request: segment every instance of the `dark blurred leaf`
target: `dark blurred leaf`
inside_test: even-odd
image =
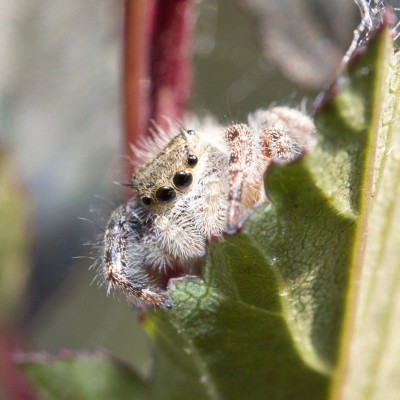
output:
[[[145,399],[146,385],[130,367],[105,355],[67,355],[54,359],[44,355],[36,354],[28,357],[21,365],[22,369],[30,380],[34,383],[46,400],[91,400],[108,400]]]

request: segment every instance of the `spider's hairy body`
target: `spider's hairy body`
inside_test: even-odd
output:
[[[299,147],[308,144],[297,135],[311,137],[314,132],[314,125],[310,119],[297,111],[282,107],[264,111],[259,111],[249,118],[249,125],[241,124],[231,125],[224,129],[203,131],[179,130],[164,147],[155,150],[133,175],[131,183],[136,195],[126,203],[115,210],[108,223],[104,238],[103,268],[106,279],[114,286],[122,290],[133,304],[171,306],[171,302],[159,279],[161,275],[176,268],[190,273],[203,264],[208,241],[214,236],[219,236],[225,231],[234,231],[240,221],[247,215],[249,208],[266,200],[263,184],[263,174],[271,159],[276,158],[286,162],[292,161],[300,152]],[[290,126],[301,126],[304,132],[292,132]],[[274,121],[271,127],[270,119]]]

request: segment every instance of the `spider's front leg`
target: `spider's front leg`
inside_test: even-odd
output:
[[[228,233],[235,233],[240,219],[243,215],[244,205],[244,198],[247,186],[246,182],[250,175],[250,169],[253,165],[254,151],[253,145],[254,143],[252,130],[246,124],[235,124],[227,127],[224,133],[229,149],[229,168],[228,172],[229,176],[228,208],[227,225],[226,229]]]
[[[113,286],[121,290],[125,295],[130,303],[136,306],[140,304],[147,305],[162,306],[167,308],[171,308],[172,304],[166,293],[162,292],[153,285],[151,285],[141,264],[142,258],[140,252],[141,246],[140,244],[146,230],[146,226],[141,219],[135,212],[130,201],[115,210],[111,216],[107,225],[104,237],[103,268],[104,275],[109,284],[109,289]]]

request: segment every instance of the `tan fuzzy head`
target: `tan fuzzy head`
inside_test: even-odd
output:
[[[136,191],[144,206],[151,208],[158,207],[165,207],[173,203],[184,193],[188,191],[193,182],[196,171],[196,167],[204,151],[204,147],[198,133],[192,130],[181,130],[157,156],[152,160],[143,165],[132,178],[132,186]]]

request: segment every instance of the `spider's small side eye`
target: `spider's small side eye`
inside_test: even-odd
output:
[[[174,189],[172,187],[168,186],[162,186],[158,188],[156,192],[156,198],[161,202],[166,203],[171,201],[175,199],[176,195],[176,193]]]
[[[144,205],[148,205],[147,206],[152,204],[152,198],[149,196],[143,196],[141,199],[141,200]]]
[[[191,185],[193,178],[192,174],[188,171],[182,170],[184,171],[180,171],[176,172],[173,178],[173,182],[176,187],[181,188],[185,188]]]
[[[195,166],[197,164],[198,160],[198,158],[194,155],[189,155],[187,159],[187,164],[190,166]]]
[[[189,135],[195,135],[195,131],[193,130],[188,130],[185,132]]]

